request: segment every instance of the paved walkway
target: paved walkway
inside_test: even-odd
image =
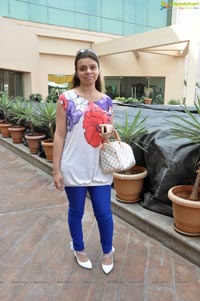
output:
[[[84,233],[87,250],[93,263],[92,271],[86,270],[78,266],[72,252],[69,247],[70,238],[67,226],[67,205],[65,195],[54,189],[51,177],[39,169],[0,145],[0,168],[1,172],[0,181],[0,301],[69,301],[73,300],[94,301],[159,301],[200,301],[200,269],[164,246],[160,243],[126,223],[114,215],[115,228],[114,239],[114,245],[116,249],[114,271],[106,276],[101,269],[101,251],[97,226],[94,218],[89,199],[87,201],[84,219]]]

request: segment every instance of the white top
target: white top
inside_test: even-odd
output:
[[[76,94],[74,90],[69,90],[59,95],[59,100],[63,108],[66,112],[67,134],[65,140],[63,152],[61,160],[61,169],[64,179],[64,184],[67,186],[89,186],[110,185],[113,180],[113,174],[106,174],[102,173],[99,163],[99,147],[102,142],[102,138],[99,134],[101,129],[97,128],[99,124],[110,123],[113,109],[113,104],[111,99],[109,96],[105,95],[100,99],[94,102],[89,101]]]

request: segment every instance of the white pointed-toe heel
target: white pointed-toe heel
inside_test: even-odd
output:
[[[84,252],[82,252],[74,251],[74,254],[78,264],[82,267],[88,269],[92,269],[92,264],[90,260],[89,259],[86,261],[80,261],[78,257],[78,254],[81,254],[88,255]]]
[[[109,274],[112,270],[114,265],[113,260],[113,253],[115,252],[115,248],[113,246],[111,252],[103,256],[103,261],[105,258],[112,257],[112,263],[108,265],[109,264],[103,264],[102,262],[102,270],[103,270],[105,274]]]
[[[78,257],[78,254],[82,255],[80,254],[82,254],[86,256],[87,256],[87,253],[86,253],[82,251],[76,251],[74,250],[73,245],[72,241],[71,243],[70,241],[70,246],[72,251],[73,249],[75,257],[77,261],[77,262],[79,265],[80,266],[87,269],[92,269],[92,264],[90,260],[89,259],[85,261],[80,261]]]

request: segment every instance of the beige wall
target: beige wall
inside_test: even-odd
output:
[[[36,35],[14,24],[7,19],[0,17],[0,38],[1,42],[0,53],[0,68],[18,71],[26,72],[24,78],[25,95],[28,96],[32,90],[37,89],[39,82],[37,75],[39,67],[38,39]]]
[[[116,36],[104,34],[97,35],[91,32],[68,29],[56,26],[50,26],[43,24],[31,23],[0,17],[0,40],[5,42],[1,43],[0,52],[0,68],[5,69],[24,72],[24,96],[27,97],[32,93],[41,93],[45,98],[48,94],[48,74],[73,74],[74,70],[73,62],[75,53],[81,48],[91,48],[94,42],[100,42],[116,38]]]
[[[183,95],[184,69],[184,58],[180,58],[176,59],[176,67],[174,57],[144,53],[141,53],[139,59],[136,58],[134,54],[129,52],[129,53],[111,55],[102,57],[101,60],[102,71],[104,76],[114,76],[118,75],[123,76],[134,76],[157,77],[165,77],[165,94],[164,96],[166,104],[171,98],[176,99],[182,99]]]
[[[1,45],[0,52],[0,68],[20,71],[24,72],[24,91],[26,98],[32,93],[41,93],[45,98],[48,93],[48,74],[64,74],[68,75],[73,74],[74,70],[73,62],[75,53],[81,48],[95,48],[100,55],[101,68],[103,76],[153,76],[166,78],[165,95],[165,104],[170,99],[182,99],[184,95],[184,84],[185,56],[178,56],[155,54],[138,51],[140,56],[136,56],[131,49],[136,50],[159,43],[165,41],[168,43],[181,40],[173,29],[171,37],[169,37],[168,27],[163,29],[124,38],[107,34],[83,31],[60,27],[14,20],[0,17],[0,25],[2,30],[0,32]],[[189,95],[188,103],[193,103],[194,89],[194,78],[196,59],[196,53],[193,48],[197,45],[191,42],[190,51],[194,55],[190,57],[188,70],[189,78],[188,83],[191,89]]]
[[[0,17],[0,38],[1,44],[0,51],[0,66],[1,68],[17,70],[26,71],[24,72],[32,70],[35,71],[35,68],[38,63],[39,56],[38,49],[38,40],[36,35],[14,24],[7,19]]]
[[[40,92],[43,96],[48,94],[48,74],[64,74],[68,75],[73,74],[73,59],[72,57],[64,56],[50,55],[46,55],[42,54],[41,56],[40,54]]]

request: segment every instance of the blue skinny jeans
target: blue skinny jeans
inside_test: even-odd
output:
[[[95,217],[96,218],[100,235],[100,240],[103,252],[105,254],[109,253],[112,249],[113,229],[113,221],[111,207],[111,185],[106,185],[102,186],[72,187],[65,186],[65,190],[69,202],[68,217],[68,222],[69,228],[73,243],[74,251],[84,251],[84,245],[82,227],[82,219],[84,212],[85,202],[87,191],[88,191],[90,196]]]

